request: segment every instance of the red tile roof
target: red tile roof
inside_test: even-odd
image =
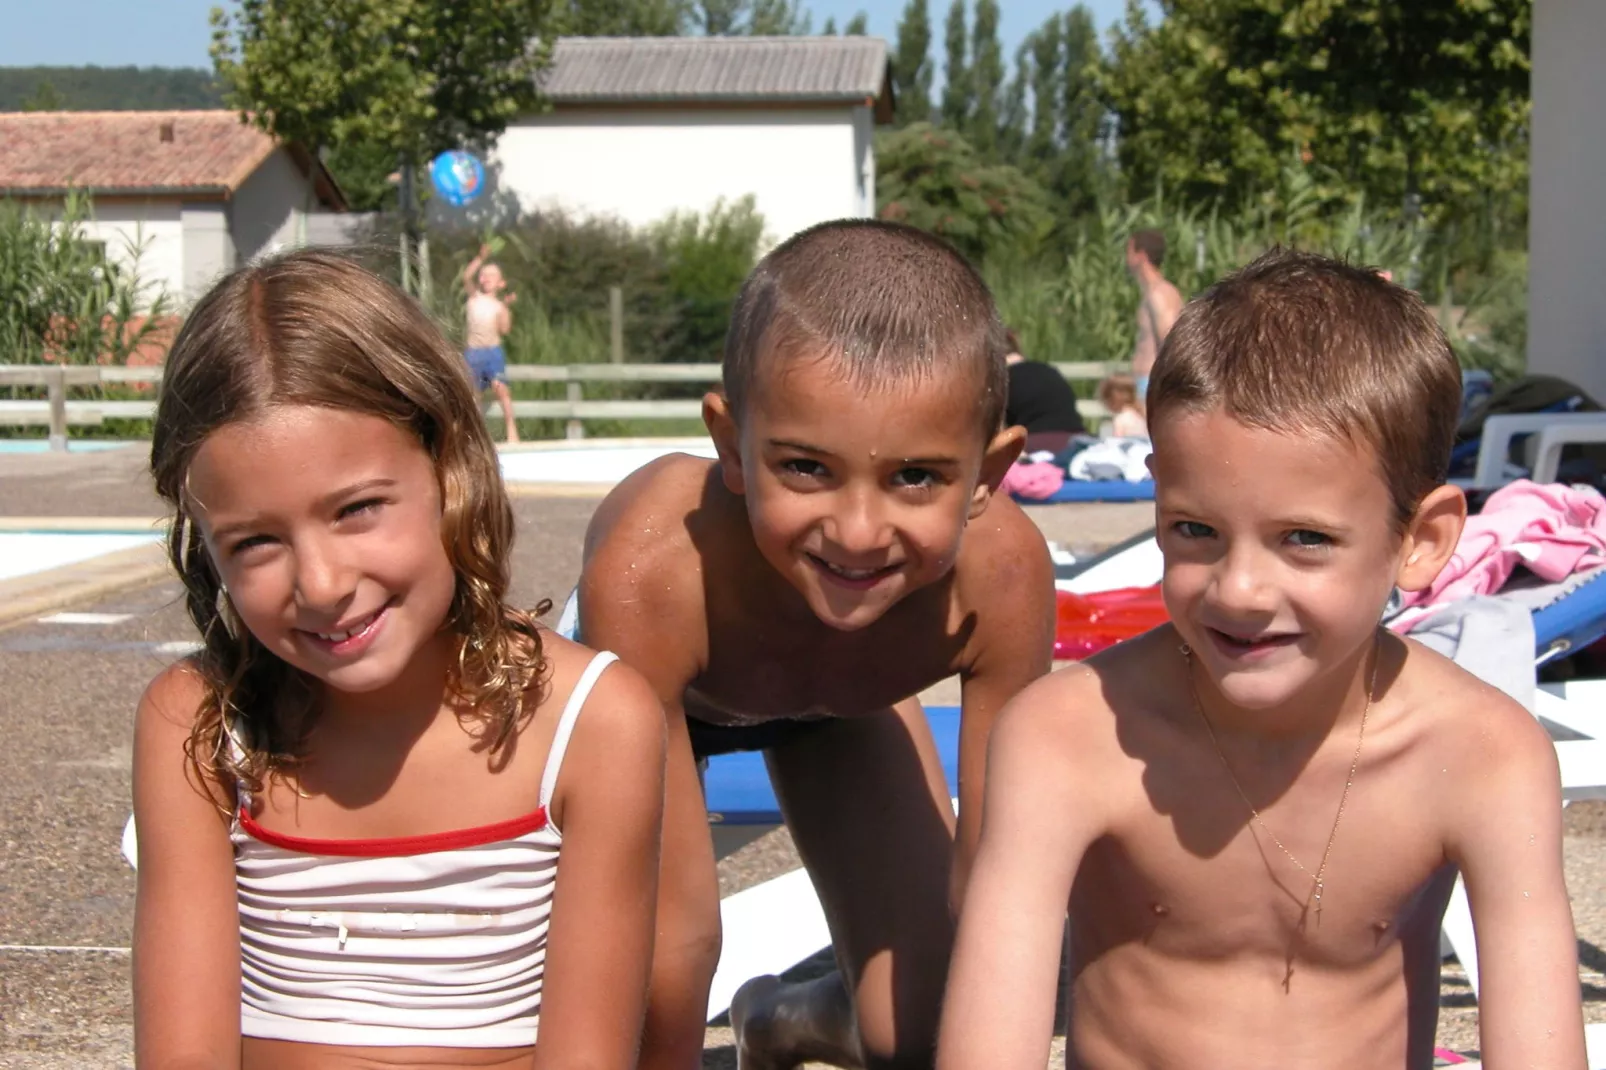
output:
[[[74,186],[98,194],[182,195],[226,198],[235,193],[277,147],[273,138],[254,127],[242,123],[234,111],[33,112],[0,114],[0,195],[52,195]],[[344,208],[343,199],[321,166],[317,168],[319,192],[330,204]],[[290,151],[305,173],[311,160],[308,154],[291,145]]]

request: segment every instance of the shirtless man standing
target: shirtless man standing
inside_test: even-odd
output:
[[[1185,301],[1178,290],[1160,271],[1166,245],[1164,236],[1159,230],[1145,229],[1133,233],[1128,241],[1125,254],[1126,266],[1140,289],[1141,299],[1137,315],[1138,333],[1131,361],[1139,399],[1146,397],[1149,376],[1162,344],[1181,311]]]

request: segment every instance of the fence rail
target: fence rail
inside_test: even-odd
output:
[[[516,417],[565,420],[567,439],[583,439],[585,420],[697,419],[701,414],[700,399],[586,400],[582,384],[589,382],[684,383],[717,383],[721,377],[720,364],[641,364],[593,363],[557,365],[513,364],[505,369],[509,382],[554,382],[566,384],[565,399],[514,401]],[[27,365],[0,365],[0,387],[44,388],[44,400],[0,400],[0,426],[48,426],[52,449],[66,449],[68,426],[97,426],[109,419],[153,419],[156,407],[155,400],[68,399],[69,389],[117,385],[157,385],[163,379],[161,366],[133,367]],[[1125,366],[1100,362],[1070,362],[1052,365],[1069,381],[1096,381]],[[1085,419],[1097,420],[1109,414],[1097,400],[1080,400],[1077,407]],[[488,414],[498,411],[493,402],[485,407]]]

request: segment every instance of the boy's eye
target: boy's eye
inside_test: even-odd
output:
[[[823,463],[807,458],[792,458],[781,462],[779,466],[783,472],[810,478],[822,478],[829,474]]]
[[[1298,547],[1316,547],[1329,545],[1332,541],[1330,537],[1320,532],[1307,529],[1300,529],[1289,533],[1288,540]]]
[[[913,467],[907,467],[897,471],[892,478],[894,486],[927,489],[932,489],[940,484],[941,478],[937,473],[925,468]]]
[[[1214,529],[1202,523],[1191,521],[1180,521],[1173,525],[1173,530],[1182,537],[1186,539],[1202,539],[1212,537],[1215,533]]]

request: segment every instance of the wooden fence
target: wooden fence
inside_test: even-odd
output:
[[[514,412],[517,417],[566,420],[566,438],[583,439],[586,420],[700,419],[701,399],[585,399],[582,384],[589,382],[675,383],[717,384],[722,374],[719,364],[642,364],[598,363],[561,365],[513,364],[505,371],[509,382],[555,382],[565,384],[565,399],[514,401]],[[0,426],[48,426],[52,448],[66,449],[68,426],[96,426],[109,419],[149,419],[155,415],[155,399],[111,400],[101,398],[71,399],[68,393],[73,389],[160,384],[162,367],[0,365],[0,387],[44,388],[46,400],[0,400]],[[1125,366],[1098,362],[1055,363],[1055,367],[1070,381],[1097,381]],[[1077,407],[1090,422],[1108,416],[1105,408],[1096,400],[1080,400]],[[485,407],[488,414],[499,411],[493,402]]]

